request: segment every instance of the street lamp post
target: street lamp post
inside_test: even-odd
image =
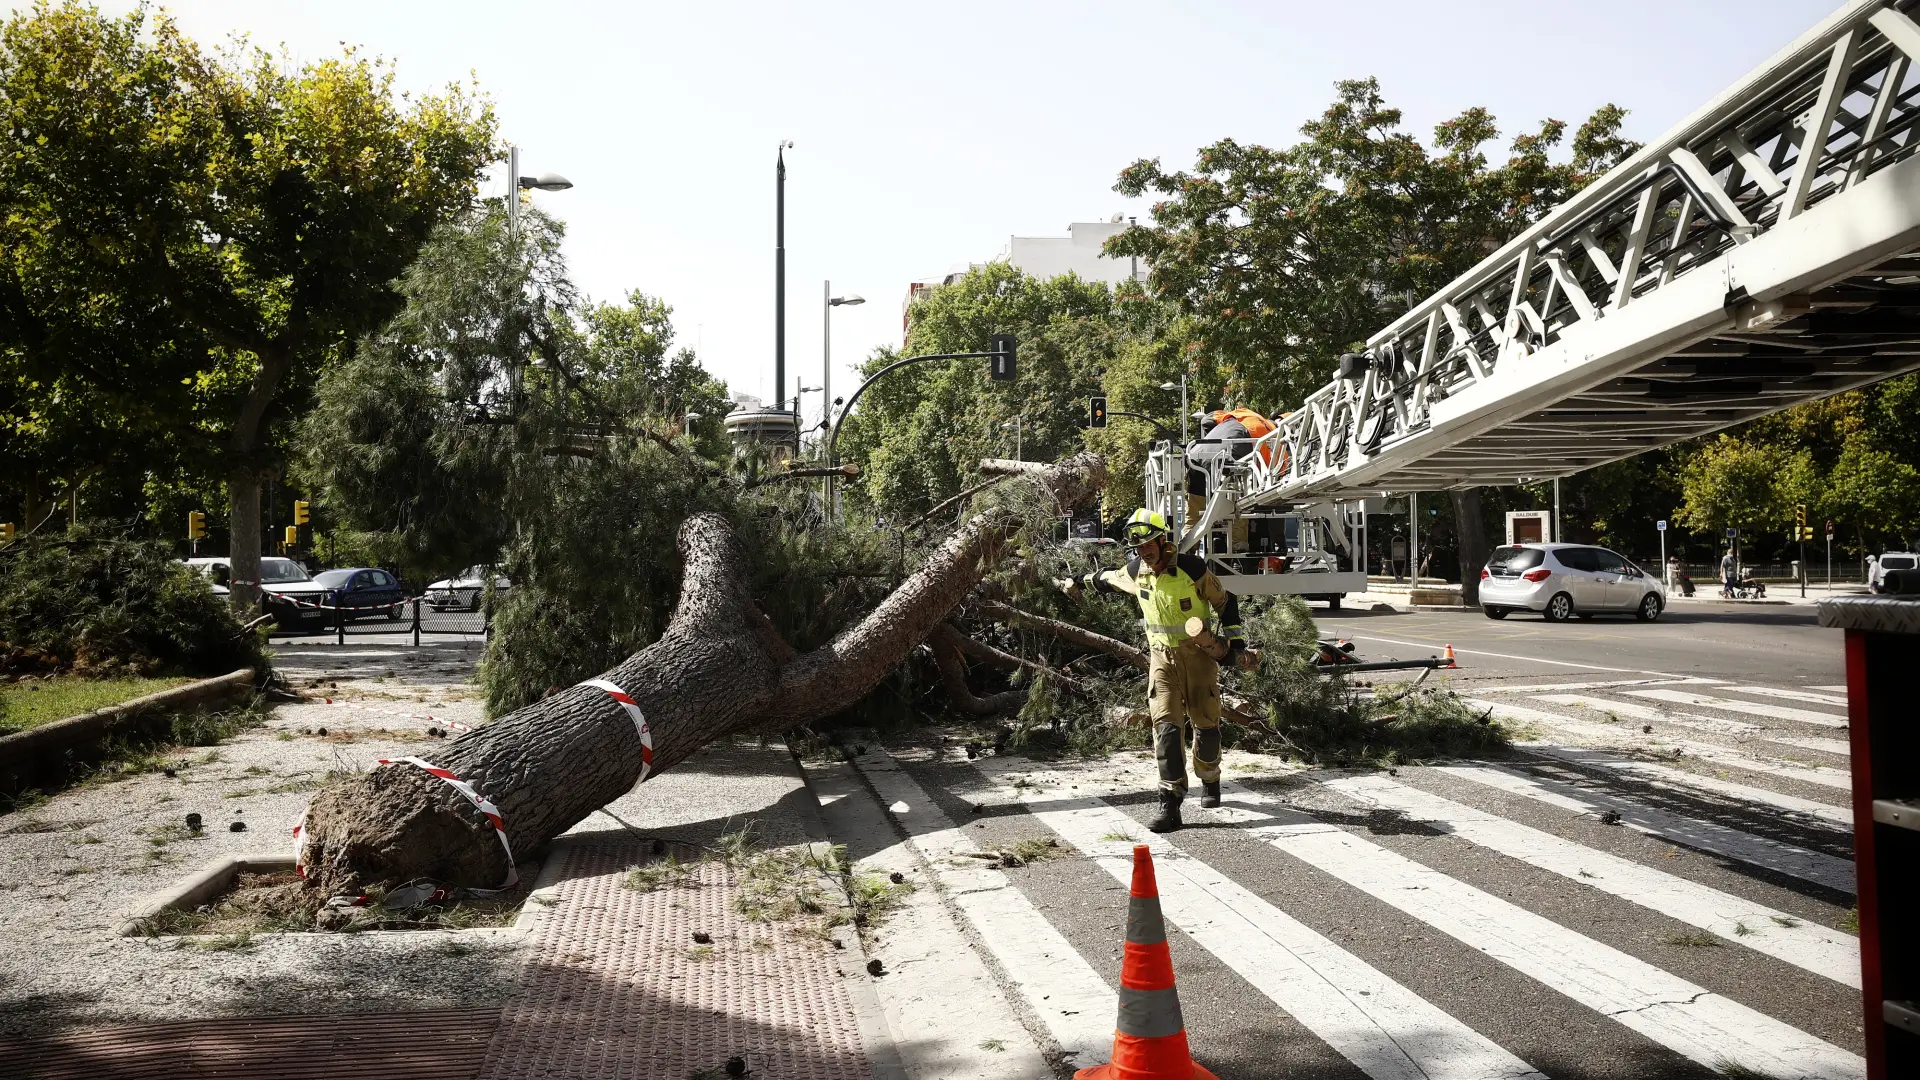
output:
[[[864,303],[864,298],[856,294],[839,297],[832,296],[831,282],[823,280],[823,430],[827,439],[831,440],[833,400],[831,393],[831,316],[833,308],[840,306],[856,306]],[[834,502],[834,478],[830,475],[824,479],[825,501],[830,518],[837,520]]]
[[[508,148],[508,177],[509,181],[508,208],[509,240],[517,236],[519,217],[519,192],[528,188],[546,191],[559,191],[572,188],[572,182],[560,174],[548,172],[533,176],[521,176],[519,159],[520,151],[516,145]]]
[[[792,140],[781,140],[777,146],[776,177],[776,270],[775,364],[774,393],[777,400],[784,388],[785,336],[785,259],[784,236],[784,192],[786,173],[784,162],[784,150],[793,146]],[[797,451],[798,435],[798,405],[796,400],[795,426]],[[778,412],[780,402],[776,401],[775,408]]]
[[[1181,438],[1183,445],[1189,442],[1189,433],[1188,426],[1189,422],[1188,377],[1184,372],[1177,385],[1170,381],[1161,384],[1160,389],[1168,391],[1179,389],[1181,396]]]

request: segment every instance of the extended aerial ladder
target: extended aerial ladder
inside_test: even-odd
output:
[[[1561,477],[1920,368],[1920,45],[1919,0],[1853,0],[1691,116],[1374,336],[1362,352],[1341,358],[1340,372],[1241,456],[1216,467],[1203,517],[1181,535],[1182,547],[1232,558],[1243,522],[1369,496],[1531,482]],[[1186,448],[1162,443],[1148,463],[1148,502],[1172,519],[1185,517]],[[1247,593],[1324,591],[1317,582],[1228,581]],[[1272,574],[1280,561],[1244,558],[1221,568]]]

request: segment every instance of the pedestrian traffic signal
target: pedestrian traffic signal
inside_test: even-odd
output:
[[[295,526],[308,524],[310,520],[309,505],[307,501],[301,500],[296,500],[293,505],[295,510],[293,518]]]
[[[1016,369],[1016,338],[1008,333],[991,336],[990,363],[990,378],[995,381],[1014,381]]]
[[[1835,524],[1832,520],[1828,520],[1825,524],[1825,533],[1827,538],[1831,539],[1835,533]]]
[[[1103,395],[1094,395],[1089,398],[1088,428],[1104,428],[1107,424],[1107,398]]]
[[[198,511],[192,511],[188,513],[187,530],[187,539],[195,541],[205,538],[206,534],[205,521],[205,513]]]
[[[285,526],[284,535],[284,545],[286,549],[290,550],[296,547],[298,543],[298,526],[294,525]]]

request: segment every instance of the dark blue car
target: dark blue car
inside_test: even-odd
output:
[[[327,606],[347,609],[342,614],[349,621],[359,618],[383,616],[390,620],[399,620],[407,597],[401,584],[392,574],[377,568],[340,568],[314,575],[313,582],[320,587]]]

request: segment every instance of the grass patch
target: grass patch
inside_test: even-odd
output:
[[[1800,920],[1792,917],[1775,915],[1769,918],[1777,925],[1787,928],[1793,928],[1797,927],[1801,924]]]
[[[248,704],[216,712],[198,711],[159,716],[136,732],[112,738],[99,747],[92,762],[77,762],[47,786],[51,790],[113,782],[170,768],[183,768],[220,761],[219,750],[211,751],[196,761],[189,761],[174,752],[183,748],[212,746],[265,723],[267,706],[258,698]],[[0,794],[0,814],[20,812],[46,801],[47,795],[43,790],[28,790],[10,798]]]
[[[848,882],[848,893],[854,909],[854,921],[858,927],[867,928],[878,924],[913,892],[914,887],[910,882],[894,883],[880,874],[859,873],[851,875]]]
[[[1102,835],[1098,839],[1102,842],[1129,843],[1138,843],[1137,838],[1124,832],[1112,831]]]
[[[1778,1080],[1771,1074],[1762,1072],[1741,1064],[1722,1059],[1714,1066],[1716,1071],[1728,1080]]]
[[[1004,1052],[1005,1048],[1005,1044],[1003,1040],[994,1038],[984,1040],[978,1044],[980,1049],[995,1052]]]
[[[1851,908],[1843,915],[1838,924],[1838,928],[1850,934],[1859,935],[1859,915],[1858,906]]]
[[[1690,933],[1673,933],[1666,936],[1663,940],[1666,944],[1678,947],[1703,948],[1721,946],[1720,938],[1705,932],[1692,932]]]
[[[189,678],[143,678],[139,677],[96,679],[62,676],[52,678],[24,680],[0,684],[0,735],[10,734],[107,707],[194,681]]]
[[[1030,863],[1060,856],[1063,852],[1055,838],[1030,838],[1018,841],[1011,846],[1010,852],[1021,863]]]

